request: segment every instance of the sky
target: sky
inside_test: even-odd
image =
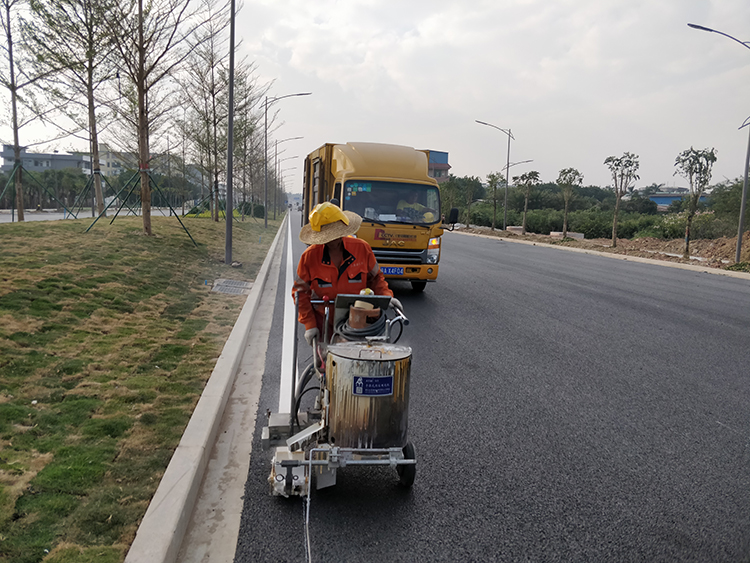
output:
[[[301,192],[303,157],[325,143],[382,142],[448,152],[452,175],[485,178],[489,172],[505,170],[508,138],[502,131],[475,123],[478,119],[512,132],[510,163],[533,160],[510,168],[511,177],[536,169],[544,181],[555,181],[561,168],[575,167],[584,175],[584,185],[610,186],[612,178],[603,160],[629,152],[640,155],[638,188],[656,183],[683,187],[687,183],[673,172],[675,157],[688,147],[717,149],[712,183],[742,177],[750,127],[738,129],[750,114],[750,50],[726,37],[689,28],[690,21],[750,42],[750,0],[476,0],[470,3],[448,0],[246,0],[237,16],[238,54],[255,63],[260,82],[271,82],[270,97],[311,91],[311,96],[286,98],[273,104],[281,124],[274,132],[275,138],[304,137],[283,144],[288,192]]]

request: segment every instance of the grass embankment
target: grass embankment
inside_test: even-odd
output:
[[[257,219],[233,224],[233,259],[244,264],[240,269],[223,265],[225,224],[203,219],[183,219],[200,248],[196,248],[174,218],[152,218],[155,237],[142,236],[140,218],[118,218],[113,225],[98,224],[87,234],[82,233],[91,220],[0,224],[0,506],[0,559],[11,563],[50,562],[121,562],[246,297],[210,292],[214,278],[254,280],[281,221],[270,221],[268,231]]]

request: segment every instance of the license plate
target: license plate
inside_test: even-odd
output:
[[[388,275],[395,276],[395,275],[402,276],[404,275],[404,268],[402,267],[381,267],[381,270],[384,275]]]

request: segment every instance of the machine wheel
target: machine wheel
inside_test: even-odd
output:
[[[425,290],[427,283],[426,281],[411,281],[412,289],[416,292],[422,292]]]
[[[414,482],[416,474],[416,465],[398,465],[397,470],[401,484],[405,487],[411,487]],[[414,446],[411,442],[407,442],[406,446],[403,448],[404,458],[409,459],[416,460],[416,454]]]

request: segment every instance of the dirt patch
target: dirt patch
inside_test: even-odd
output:
[[[578,240],[569,238],[564,240],[546,235],[532,234],[520,235],[500,230],[493,231],[487,227],[456,228],[457,231],[503,238],[551,244],[638,257],[705,266],[722,269],[733,264],[735,259],[737,238],[699,239],[690,242],[690,259],[683,259],[684,243],[682,239],[665,240],[653,238],[618,239],[616,247],[612,247],[612,239],[590,239]],[[743,238],[741,262],[750,262],[750,232],[745,232]]]

